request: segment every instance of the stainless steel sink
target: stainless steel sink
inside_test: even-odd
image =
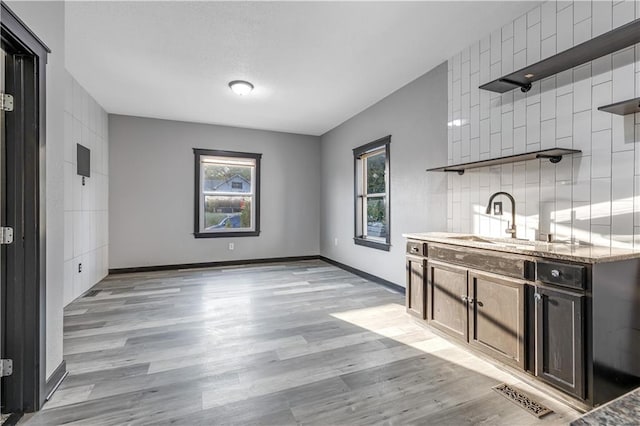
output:
[[[481,243],[490,244],[495,246],[508,247],[512,247],[522,249],[531,249],[535,247],[535,242],[530,241],[521,239],[503,238],[487,238],[481,237],[474,235],[462,235],[458,236],[448,237],[453,240],[467,241]]]
[[[494,242],[490,240],[480,237],[473,235],[464,235],[460,236],[453,236],[448,238],[459,240],[469,241],[476,242],[487,243],[494,244]]]

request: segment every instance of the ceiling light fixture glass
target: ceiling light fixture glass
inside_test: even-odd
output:
[[[247,81],[241,80],[235,80],[228,83],[229,87],[232,91],[238,95],[242,96],[247,94],[251,92],[254,88],[253,84]]]

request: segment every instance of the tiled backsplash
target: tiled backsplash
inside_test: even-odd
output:
[[[542,159],[466,171],[464,175],[451,174],[448,179],[448,230],[456,232],[470,232],[493,236],[504,236],[511,210],[508,200],[502,199],[505,213],[501,218],[484,214],[489,195],[497,191],[510,192],[516,200],[518,238],[537,238],[539,232],[551,233],[558,239],[580,241],[622,247],[640,247],[640,145],[640,114],[620,116],[598,111],[599,106],[640,96],[640,44],[622,50],[535,83],[529,92],[523,93],[518,89],[502,94],[479,90],[479,85],[553,55],[640,17],[640,1],[548,1],[482,39],[449,60],[448,79],[448,164],[479,160],[555,147],[579,149],[583,153],[566,157],[556,165]]]

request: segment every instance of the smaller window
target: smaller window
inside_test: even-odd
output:
[[[355,229],[354,242],[358,245],[362,245],[387,251],[390,249],[390,204],[389,181],[389,158],[391,135],[354,149],[355,191]]]
[[[199,238],[257,236],[260,232],[260,199],[259,195],[260,187],[260,164],[261,154],[257,154],[215,150],[194,149],[195,159],[195,214],[194,237]]]

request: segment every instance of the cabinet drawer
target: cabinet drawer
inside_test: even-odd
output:
[[[581,265],[575,265],[559,263],[544,262],[538,261],[537,263],[536,272],[537,280],[546,283],[577,289],[585,289],[585,267]]]
[[[497,274],[515,278],[533,280],[533,263],[523,258],[505,253],[498,253],[485,250],[466,248],[453,248],[450,246],[442,246],[432,244],[429,248],[429,258],[435,259],[450,263],[461,265],[480,270],[487,271]]]
[[[418,241],[408,240],[406,246],[406,251],[408,254],[420,256],[427,256],[427,243]]]

